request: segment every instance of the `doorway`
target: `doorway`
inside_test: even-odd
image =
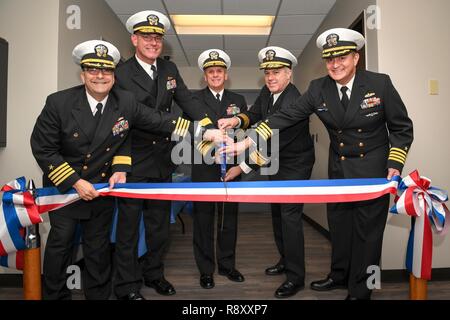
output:
[[[349,29],[355,30],[356,31],[360,33],[366,38],[365,31],[365,25],[364,12],[362,12],[354,22],[350,25]],[[358,51],[360,56],[360,58],[357,67],[359,69],[366,70],[366,46],[362,46],[364,47],[362,49]]]

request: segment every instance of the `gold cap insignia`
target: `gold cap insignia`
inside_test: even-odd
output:
[[[107,57],[108,49],[105,45],[100,44],[96,46],[95,47],[95,52],[98,57]]]
[[[336,46],[339,40],[339,36],[337,34],[333,33],[331,34],[329,34],[326,39],[327,45],[329,47]]]
[[[216,51],[211,51],[209,54],[210,59],[215,60],[217,60],[219,57],[219,53]]]
[[[267,52],[266,50],[265,57],[266,55],[266,60],[269,61],[273,60],[276,54],[274,50],[268,50]]]
[[[147,19],[149,23],[149,25],[155,26],[153,25],[158,25],[159,20],[158,16],[152,14],[148,16]]]

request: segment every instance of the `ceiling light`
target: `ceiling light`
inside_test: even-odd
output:
[[[269,35],[275,16],[241,15],[171,15],[175,30],[179,34],[209,34],[232,35]]]

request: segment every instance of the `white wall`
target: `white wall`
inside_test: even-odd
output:
[[[47,95],[57,90],[57,67],[58,57],[57,53],[58,23],[57,25],[59,2],[52,0],[1,0],[0,5],[0,36],[9,42],[7,117],[7,148],[0,148],[0,184],[5,183],[18,177],[23,176],[34,180],[40,186],[41,172],[32,155],[29,140],[35,121],[43,106]],[[0,272],[10,272],[10,270],[0,268]],[[45,227],[41,228],[45,231]]]
[[[311,39],[299,57],[299,64],[295,70],[295,84],[302,93],[306,91],[311,80],[324,76],[327,72],[319,50],[316,46],[316,40],[318,35],[331,28],[342,27],[348,27],[358,18],[360,14],[370,6],[375,4],[375,0],[337,0],[335,4],[315,34]],[[315,143],[315,150],[316,160],[312,175],[312,179],[325,179],[328,177],[327,170],[329,141],[328,134],[320,120],[314,114],[310,119],[310,132],[317,137],[317,143]],[[376,30],[366,30],[367,42],[366,48],[367,66],[369,70],[376,71],[378,63],[377,58],[377,35]],[[315,221],[326,229],[328,229],[328,225],[326,215],[326,205],[322,204],[306,204],[304,212]]]
[[[450,191],[450,171],[448,167],[450,160],[450,151],[448,147],[450,136],[450,127],[448,123],[450,118],[449,102],[450,98],[450,63],[448,56],[450,49],[450,23],[448,16],[450,9],[450,2],[446,0],[412,1],[403,0],[378,0],[381,11],[381,28],[378,32],[379,71],[390,75],[406,106],[414,125],[414,141],[408,156],[403,174],[407,174],[417,168],[422,175],[432,178],[432,185]],[[383,267],[389,269],[399,269],[404,267],[404,256],[409,230],[409,218],[390,216],[385,233],[383,251]],[[433,267],[450,267],[450,237],[442,237],[434,235]],[[435,96],[428,95],[428,79],[439,80],[440,94]]]
[[[0,0],[0,36],[9,42],[8,87],[8,117],[7,148],[0,148],[0,184],[21,176],[35,180],[37,187],[42,187],[42,174],[32,155],[29,140],[35,122],[44,105],[46,97],[53,92],[79,84],[79,67],[73,62],[71,54],[74,47],[80,42],[103,37],[117,46],[124,58],[128,58],[133,50],[128,33],[123,25],[107,4],[103,1],[75,0],[41,0],[37,1],[27,0]],[[69,30],[66,25],[66,21],[69,16],[66,12],[68,5],[78,5],[81,10],[81,29]],[[40,226],[42,244],[44,248],[49,229],[48,218],[45,213],[44,222]],[[0,272],[15,272],[7,269],[0,268]],[[19,23],[25,21],[30,23]]]
[[[72,50],[78,44],[84,41],[95,39],[102,39],[115,45],[119,50],[123,59],[128,59],[133,53],[133,47],[130,40],[130,35],[118,17],[104,1],[80,0],[60,0],[59,19],[59,24],[58,53],[59,57],[58,68],[58,91],[81,83],[79,75],[80,71],[80,67],[73,63],[72,56]],[[67,26],[67,20],[71,21],[72,13],[67,13],[67,7],[77,5],[80,9],[81,22],[80,29],[69,29]]]

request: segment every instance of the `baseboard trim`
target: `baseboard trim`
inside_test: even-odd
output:
[[[381,283],[396,283],[409,282],[409,273],[404,269],[400,270],[381,270]],[[5,288],[18,288],[22,287],[23,279],[22,274],[0,274],[0,287]],[[432,282],[439,281],[450,281],[450,268],[434,268],[432,271]]]
[[[0,274],[0,287],[9,288],[15,288],[22,287],[23,279],[23,275],[21,274]]]

